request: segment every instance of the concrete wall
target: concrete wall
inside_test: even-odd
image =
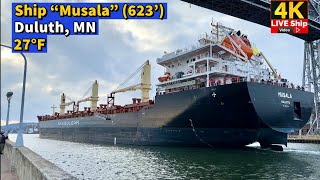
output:
[[[77,178],[72,176],[58,167],[52,163],[46,160],[26,147],[15,148],[13,142],[7,140],[5,145],[4,154],[10,162],[11,170],[13,170],[20,180],[72,180]]]

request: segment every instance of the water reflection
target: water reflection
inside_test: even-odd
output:
[[[285,152],[277,152],[266,150],[262,150],[256,147],[251,147],[240,149],[221,149],[199,148],[146,147],[128,146],[101,146],[60,141],[41,139],[36,135],[25,135],[25,145],[34,151],[80,179],[185,179],[306,179],[320,179],[320,145],[304,144],[289,144],[289,148],[285,148]]]
[[[232,179],[236,178],[253,179],[296,179],[309,177],[310,178],[315,178],[320,177],[317,173],[316,167],[319,166],[319,162],[315,161],[313,162],[318,163],[315,168],[310,159],[319,158],[320,156],[316,157],[308,155],[295,154],[284,152],[277,152],[255,149],[257,148],[245,148],[240,150],[220,149],[208,150],[210,149],[190,148],[186,149],[176,148],[149,148],[148,151],[157,152],[157,156],[161,159],[165,159],[171,162],[172,166],[171,166],[176,172],[175,177],[187,177],[193,179]]]

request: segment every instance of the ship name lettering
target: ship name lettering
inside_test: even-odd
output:
[[[278,96],[282,98],[287,98],[292,99],[292,95],[289,93],[282,92],[278,92]]]
[[[68,121],[58,122],[58,125],[61,126],[66,126],[79,125],[79,121],[77,120],[75,121]]]

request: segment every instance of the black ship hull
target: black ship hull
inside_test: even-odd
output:
[[[78,142],[105,144],[123,144],[146,145],[177,146],[234,146],[241,147],[255,142],[259,142],[263,148],[274,144],[287,145],[287,134],[301,129],[308,121],[311,115],[313,104],[313,93],[277,86],[264,84],[243,82],[241,83],[197,89],[156,96],[155,104],[143,108],[138,112],[133,112],[107,115],[97,114],[87,117],[40,121],[40,137],[54,139]]]

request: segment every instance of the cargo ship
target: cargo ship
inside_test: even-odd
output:
[[[40,137],[45,138],[87,143],[174,146],[241,147],[258,141],[263,149],[278,145],[287,145],[287,135],[300,129],[309,121],[314,104],[314,96],[312,92],[308,92],[302,87],[293,84],[281,77],[268,60],[249,39],[247,35],[233,29],[217,23],[211,23],[212,27],[211,33],[205,34],[200,36],[196,45],[169,53],[164,52],[163,56],[157,59],[157,64],[165,68],[164,75],[158,78],[154,100],[149,100],[149,93],[151,89],[150,62],[146,61],[133,75],[141,73],[141,83],[125,87],[127,80],[108,96],[107,103],[98,105],[98,81],[94,82],[92,86],[92,95],[77,101],[66,102],[66,93],[61,96],[60,112],[55,112],[51,115],[38,116],[40,132]],[[123,106],[115,104],[115,94],[136,90],[141,90],[141,98],[132,98],[132,103]],[[91,107],[86,107],[80,112],[79,107],[79,102],[91,101]],[[74,106],[72,110],[65,112],[65,108],[70,105]]]

